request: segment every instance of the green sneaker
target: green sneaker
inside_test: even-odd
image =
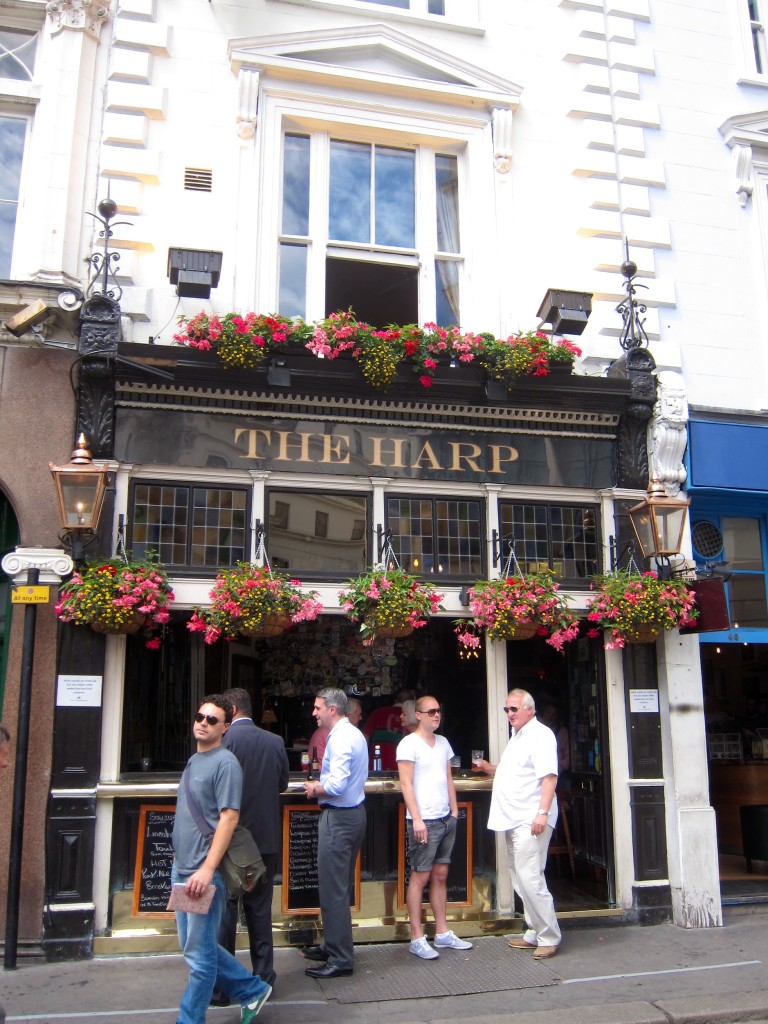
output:
[[[241,1024],[251,1024],[256,1018],[263,1006],[267,1002],[272,991],[272,986],[265,983],[263,989],[257,997],[251,1002],[242,1005],[241,1010]]]

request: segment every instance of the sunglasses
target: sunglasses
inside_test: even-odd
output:
[[[213,715],[206,715],[200,712],[197,712],[194,717],[195,722],[199,724],[206,722],[210,726],[214,726],[220,723],[223,720]]]
[[[505,706],[501,709],[506,713],[515,713],[519,711],[519,708],[515,706]]]
[[[441,708],[430,708],[416,713],[421,714],[426,714],[432,717],[436,715],[441,714]]]

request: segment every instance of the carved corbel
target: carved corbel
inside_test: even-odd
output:
[[[66,28],[79,30],[84,29],[95,38],[99,37],[102,25],[106,22],[110,12],[111,0],[50,0],[46,5],[46,11],[53,26],[54,34]]]
[[[241,69],[238,74],[238,110],[236,119],[238,136],[245,141],[254,138],[258,117],[258,99],[260,75],[258,71],[253,69]]]
[[[751,197],[754,189],[752,174],[752,150],[750,146],[740,145],[735,145],[733,149],[735,160],[737,184],[737,195],[740,206],[744,208]]]
[[[510,171],[512,160],[512,130],[513,112],[510,108],[502,107],[493,107],[491,111],[495,170],[500,174],[505,174]]]
[[[667,496],[676,497],[688,475],[681,461],[687,444],[688,411],[686,390],[682,375],[676,371],[662,371],[657,376],[658,386],[657,399],[648,427],[648,448],[650,463],[650,477],[662,483]]]
[[[607,373],[607,377],[622,377],[630,380],[632,387],[629,406],[621,418],[617,439],[617,461],[616,474],[618,486],[646,490],[650,478],[647,439],[648,425],[656,400],[656,365],[652,355],[646,348],[634,348],[612,364]]]

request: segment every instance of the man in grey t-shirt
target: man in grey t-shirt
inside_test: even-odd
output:
[[[217,943],[227,891],[219,866],[238,823],[242,784],[242,770],[236,757],[220,745],[232,719],[233,705],[218,693],[205,697],[195,717],[193,733],[197,742],[197,751],[188,762],[179,786],[173,833],[174,863],[171,882],[183,884],[186,894],[193,900],[200,899],[213,884],[216,890],[207,913],[177,912],[176,918],[180,944],[190,971],[190,977],[181,1002],[176,1024],[205,1024],[206,1012],[215,986],[241,1005],[241,1024],[251,1024],[270,995],[272,986],[247,971],[234,956]],[[207,828],[202,832],[195,819],[202,818]]]

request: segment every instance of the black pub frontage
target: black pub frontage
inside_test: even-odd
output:
[[[462,811],[460,853],[449,877],[451,918],[466,935],[505,927],[513,909],[503,846],[486,827],[491,782],[471,772],[471,750],[480,748],[496,762],[509,736],[502,706],[510,687],[526,688],[562,740],[560,797],[564,820],[553,842],[549,871],[559,914],[590,911],[652,921],[676,916],[686,884],[685,847],[709,827],[708,808],[691,798],[707,819],[690,833],[680,827],[682,805],[670,807],[664,783],[675,763],[664,751],[687,741],[674,731],[666,690],[682,654],[695,653],[698,640],[676,634],[622,655],[583,635],[559,654],[540,639],[482,645],[475,658],[460,655],[453,621],[467,615],[465,587],[506,570],[511,549],[523,570],[553,569],[574,610],[585,609],[591,576],[608,567],[627,536],[626,509],[643,495],[649,474],[644,435],[655,397],[652,361],[599,378],[565,374],[525,379],[498,398],[474,367],[440,367],[428,392],[407,372],[383,395],[366,386],[355,362],[289,354],[281,364],[247,372],[225,371],[209,356],[185,349],[122,344],[114,375],[105,388],[115,428],[95,428],[93,451],[111,462],[114,483],[100,533],[102,558],[122,539],[134,556],[155,550],[172,578],[176,601],[159,650],[147,650],[139,636],[105,636],[69,625],[61,625],[57,674],[102,679],[98,701],[55,707],[54,765],[48,822],[48,892],[43,941],[49,958],[176,948],[173,918],[162,911],[168,830],[179,776],[192,749],[191,716],[204,693],[242,685],[252,694],[255,720],[283,737],[294,775],[284,801],[282,872],[277,879],[274,908],[275,942],[294,945],[311,939],[320,921],[312,877],[312,809],[302,796],[300,764],[312,730],[311,707],[318,688],[337,684],[362,702],[364,719],[404,690],[435,694],[445,709],[443,728],[460,760],[455,771]],[[288,571],[321,596],[323,614],[272,639],[245,638],[209,645],[185,627],[194,607],[205,607],[218,569],[265,554],[273,568]],[[395,772],[370,775],[367,801],[369,821],[354,917],[359,940],[406,937],[402,808]],[[426,578],[443,594],[442,611],[409,637],[364,646],[338,604],[343,582],[381,559],[386,545],[403,569]],[[655,712],[631,715],[629,693],[656,691]],[[711,908],[698,923],[717,923],[718,908]]]

